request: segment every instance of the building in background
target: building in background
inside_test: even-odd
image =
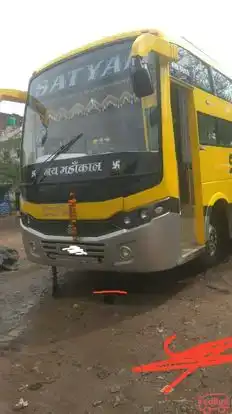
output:
[[[18,194],[20,178],[20,155],[22,134],[23,116],[22,117],[23,111],[22,104],[24,107],[27,97],[27,93],[21,90],[9,89],[0,89],[0,170],[0,216],[6,215],[15,210],[18,205]],[[8,109],[4,104],[9,104]],[[15,201],[17,201],[17,206],[15,205]]]
[[[15,161],[19,160],[19,154],[21,141],[23,117],[17,114],[8,114],[0,112],[0,160],[6,161],[10,160]]]
[[[17,114],[9,114],[0,112],[0,134],[2,135],[8,126],[9,127],[13,127],[18,128],[22,126],[23,118],[23,117]]]
[[[23,117],[17,114],[9,114],[0,112],[0,185],[6,185],[10,184],[13,192],[18,185],[19,181],[19,171],[20,149],[21,145],[22,129]]]

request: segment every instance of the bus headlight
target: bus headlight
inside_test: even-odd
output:
[[[178,205],[173,209],[172,204],[172,199],[170,202],[170,198],[166,198],[168,199],[163,199],[151,204],[124,213],[120,213],[120,214],[115,222],[118,228],[130,229],[149,223],[153,219],[157,218],[166,214],[173,210],[174,210],[178,215]]]
[[[140,211],[140,216],[143,221],[148,220],[150,218],[149,211],[150,210],[144,209]]]

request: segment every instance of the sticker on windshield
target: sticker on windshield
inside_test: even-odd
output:
[[[112,163],[112,170],[120,170],[121,164],[120,165],[120,160],[113,160]]]
[[[74,161],[73,160],[72,165],[59,166],[47,168],[45,169],[44,174],[46,176],[60,176],[60,175],[64,176],[84,174],[87,173],[102,172],[102,162],[96,162],[83,164],[78,162],[79,161]],[[31,176],[32,179],[35,175],[37,170],[33,170]]]

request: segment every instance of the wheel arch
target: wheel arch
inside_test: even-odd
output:
[[[206,208],[205,213],[205,237],[207,242],[208,228],[209,224],[212,217],[212,214],[217,211],[225,211],[225,217],[227,221],[228,227],[229,232],[231,227],[231,226],[229,214],[228,209],[230,203],[226,195],[222,193],[218,192],[212,196]]]

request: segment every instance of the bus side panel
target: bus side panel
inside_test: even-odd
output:
[[[206,145],[200,145],[200,157],[201,171],[203,195],[203,203],[204,207],[211,206],[219,199],[224,199],[230,204],[232,204],[232,178],[230,160],[232,152],[232,148]],[[232,122],[232,105],[212,95],[196,89],[194,92],[197,111],[207,115]]]

